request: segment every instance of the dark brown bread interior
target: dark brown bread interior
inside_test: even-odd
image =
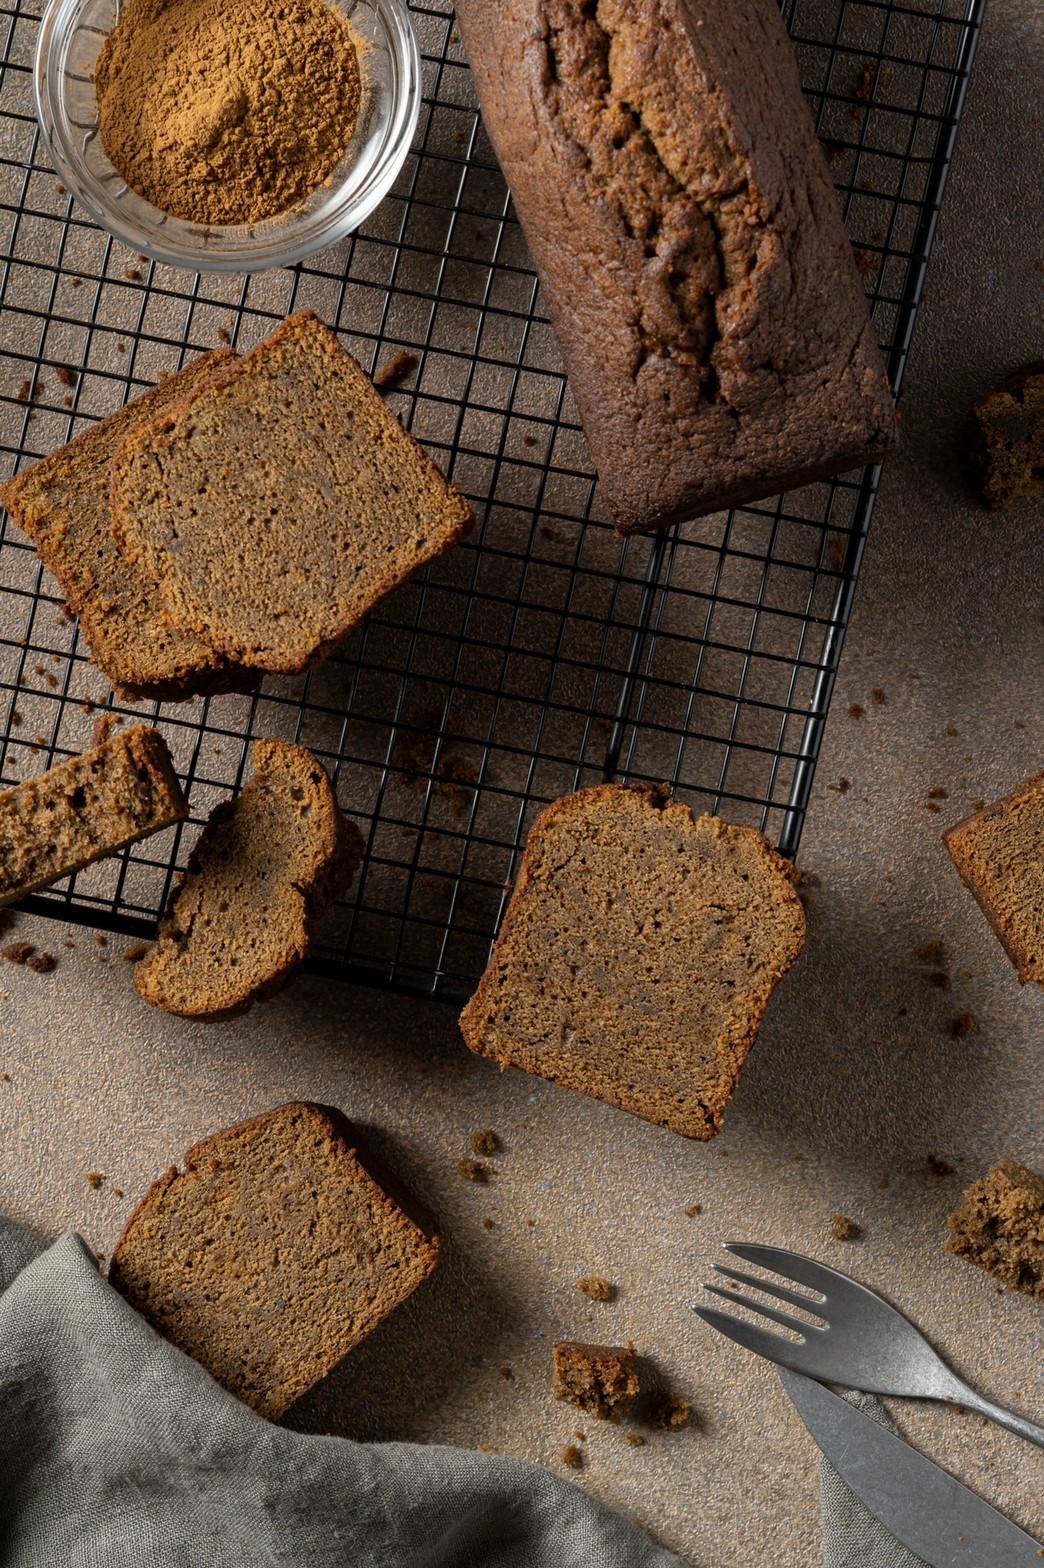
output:
[[[1031,777],[1014,792],[953,826],[943,836],[957,871],[978,902],[1018,972],[1020,981],[1044,985],[1044,772]]]
[[[624,1346],[607,1346],[576,1342],[558,1342],[553,1347],[553,1391],[557,1399],[567,1402],[600,1419],[613,1419],[636,1399],[640,1391],[635,1346],[631,1344]]]
[[[112,683],[129,697],[173,701],[206,692],[249,689],[257,677],[232,665],[197,637],[168,625],[157,583],[144,569],[120,557],[113,540],[110,507],[111,459],[128,435],[226,372],[236,358],[230,350],[218,350],[191,361],[182,371],[130,403],[59,450],[23,471],[0,489],[0,497],[18,526],[27,534],[58,583],[69,609],[78,616],[94,662]]]
[[[458,0],[457,16],[487,125],[521,218],[609,508],[621,532],[650,531],[677,520],[765,496],[887,454],[895,442],[894,408],[857,269],[799,83],[794,56],[774,0]]]
[[[139,724],[117,734],[100,746],[70,759],[0,795],[0,905],[11,903],[186,817],[187,807],[163,737],[157,730]]]
[[[412,439],[335,335],[306,310],[290,318],[224,378],[129,437],[113,461],[112,502],[114,537],[124,555],[158,581],[171,621],[239,663],[262,670],[292,672],[313,664],[338,644],[378,600],[461,537],[474,521],[471,508]]]
[[[270,740],[255,742],[252,751],[254,775],[235,799],[216,808],[194,849],[186,875],[174,894],[152,950],[135,966],[135,985],[144,1000],[178,1015],[216,1020],[231,1017],[281,989],[310,950],[317,922],[353,876],[364,848],[358,830],[344,819],[324,767],[305,748]]]
[[[1000,1161],[965,1193],[961,1208],[950,1217],[947,1250],[985,1270],[1004,1285],[1044,1301],[1044,1177],[1008,1157]]]
[[[704,816],[697,819],[665,789],[610,786],[592,788],[561,799],[544,812],[530,834],[517,883],[487,970],[460,1020],[465,1040],[472,1051],[594,1096],[691,1138],[715,1137],[747,1053],[754,1040],[775,986],[801,953],[805,936],[804,913],[787,865],[755,830]]]
[[[290,1103],[217,1134],[187,1152],[182,1173],[172,1168],[152,1186],[132,1215],[111,1261],[109,1281],[166,1337],[205,1367],[218,1381],[264,1416],[275,1419],[328,1372],[434,1271],[438,1260],[438,1238],[410,1218],[382,1187],[381,1176],[355,1130],[332,1108]]]

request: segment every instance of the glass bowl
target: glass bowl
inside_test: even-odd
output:
[[[287,212],[251,225],[198,225],[167,215],[130,189],[113,168],[101,144],[93,71],[103,40],[117,20],[120,0],[50,0],[39,29],[35,67],[35,88],[39,126],[57,173],[85,211],[120,241],[158,261],[199,271],[247,272],[288,265],[337,242],[359,226],[386,195],[403,164],[416,127],[420,103],[420,57],[403,0],[333,0],[369,47],[362,60],[363,104],[354,136],[329,181]]]

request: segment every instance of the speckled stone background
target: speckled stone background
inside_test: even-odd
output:
[[[939,837],[946,824],[1044,764],[1044,511],[993,518],[968,500],[956,475],[961,423],[969,404],[1016,365],[1042,353],[1044,0],[992,0],[903,398],[904,448],[887,469],[800,858],[814,875],[809,952],[777,999],[718,1143],[694,1146],[608,1109],[468,1057],[449,1010],[306,980],[284,998],[229,1026],[200,1029],[148,1011],[135,1000],[121,942],[22,918],[18,933],[60,956],[50,977],[4,965],[0,980],[1,1206],[48,1237],[74,1226],[107,1254],[140,1190],[200,1135],[292,1096],[331,1101],[373,1129],[380,1148],[439,1214],[446,1246],[441,1274],[294,1414],[295,1425],[354,1436],[487,1445],[552,1466],[578,1423],[548,1397],[549,1345],[559,1335],[637,1341],[700,1413],[692,1429],[628,1447],[623,1429],[588,1424],[580,1484],[628,1512],[702,1568],[807,1568],[819,1553],[815,1451],[766,1366],[719,1342],[688,1311],[725,1238],[761,1238],[813,1253],[886,1290],[928,1330],[939,1348],[986,1390],[1044,1421],[1043,1309],[941,1253],[945,1217],[965,1183],[1004,1153],[1044,1168],[1044,996],[1019,984],[949,862]],[[1044,1536],[1044,1454],[952,1410],[902,1408],[898,1415],[918,1443],[1032,1530]],[[488,1186],[466,1184],[455,1172],[472,1130],[493,1125],[505,1145]],[[602,1272],[620,1286],[614,1304],[590,1304],[574,1286],[584,1272]],[[917,948],[941,940],[949,989],[933,984]],[[859,1241],[838,1244],[828,1234],[835,1211],[863,1227]],[[970,1011],[975,1031],[954,1039],[950,1022]],[[928,1155],[955,1168],[932,1175]]]

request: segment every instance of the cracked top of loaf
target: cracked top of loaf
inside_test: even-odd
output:
[[[794,56],[773,0],[463,0],[458,15],[489,130],[522,219],[610,511],[622,532],[647,531],[683,518],[761,497],[883,455],[895,443],[894,407],[855,262],[799,83]]]

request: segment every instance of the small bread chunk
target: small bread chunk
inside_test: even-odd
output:
[[[265,342],[237,363],[231,374],[128,438],[113,465],[113,521],[116,540],[122,552],[160,582],[171,620],[237,662],[268,671],[295,672],[315,663],[339,643],[377,601],[463,535],[474,518],[470,507],[405,431],[360,367],[311,311],[292,316]]]
[[[235,668],[197,637],[168,625],[156,583],[143,569],[121,558],[111,534],[110,475],[112,457],[129,434],[227,371],[236,357],[226,349],[195,358],[180,372],[0,487],[0,498],[58,582],[69,609],[78,616],[94,663],[119,690],[134,699],[182,700],[199,693],[250,688],[257,676]]]
[[[309,952],[316,923],[353,876],[364,847],[358,830],[344,820],[325,769],[308,750],[281,741],[256,741],[251,751],[255,774],[236,799],[217,806],[204,829],[160,927],[157,942],[135,968],[135,986],[145,1001],[181,1016],[216,1020],[232,1016],[279,991]]]
[[[584,1092],[689,1137],[708,1140],[720,1131],[724,1111],[776,984],[803,951],[806,920],[787,865],[756,830],[693,814],[664,788],[607,785],[566,796],[544,811],[531,832],[516,887],[484,977],[461,1019],[465,1042],[477,1053]]]
[[[300,1103],[285,1105],[212,1136],[187,1152],[182,1173],[172,1168],[153,1185],[133,1213],[110,1263],[109,1281],[164,1336],[206,1368],[216,1380],[263,1415],[274,1420],[322,1378],[436,1269],[439,1243],[426,1218],[405,1212],[394,1186],[362,1147],[355,1130],[335,1109]]]
[[[1012,794],[954,825],[943,836],[957,871],[978,902],[1015,967],[1022,983],[1032,981],[1044,986],[1044,772],[1031,777]]]
[[[558,1342],[553,1347],[553,1391],[556,1398],[568,1402],[599,1419],[616,1419],[621,1409],[629,1405],[639,1394],[639,1381],[636,1369],[636,1352],[633,1343],[626,1346],[606,1346],[575,1342]]]
[[[1007,510],[1023,502],[1044,496],[1044,362],[1036,362],[1013,373],[1001,388],[981,401],[973,411],[974,432],[969,455],[974,480],[980,496],[987,506],[995,510]]]
[[[950,1217],[947,1251],[976,1265],[1010,1288],[1044,1301],[1044,1178],[1011,1158],[1004,1158],[966,1192],[961,1208]]]
[[[162,734],[146,725],[134,725],[98,747],[74,757],[0,795],[0,905],[13,902],[188,816],[187,807]]]

